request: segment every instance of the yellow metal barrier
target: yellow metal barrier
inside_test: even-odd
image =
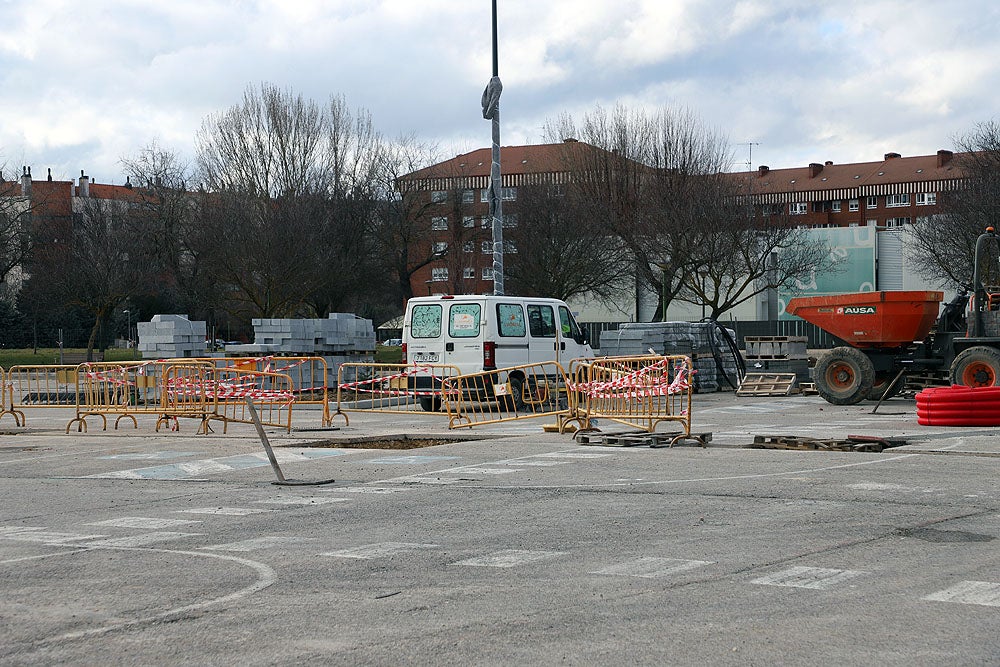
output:
[[[18,425],[23,426],[27,423],[24,410],[28,408],[64,408],[77,406],[79,399],[77,385],[77,374],[79,366],[74,364],[62,365],[13,365],[4,376],[5,393],[3,413],[13,414]]]
[[[253,398],[260,424],[283,428],[291,432],[292,406],[297,401],[292,379],[288,374],[229,368],[212,369],[205,392],[213,408],[207,419],[223,421],[223,433],[227,433],[229,422],[253,424],[254,420],[245,399]]]
[[[567,376],[560,363],[553,361],[518,366],[449,378],[444,381],[443,394],[449,418],[449,428],[467,427],[547,416],[565,416],[570,412]]]
[[[433,364],[399,364],[355,363],[343,363],[339,368],[336,399],[336,410],[332,417],[343,417],[345,425],[349,423],[348,412],[413,413],[418,407],[428,412],[437,412],[443,405],[442,396],[443,384],[448,379],[458,376],[460,372],[456,366]]]
[[[614,357],[582,362],[576,370],[570,387],[571,409],[568,415],[560,421],[560,430],[564,431],[569,421],[579,422],[581,429],[590,429],[594,419],[607,419],[653,432],[661,422],[676,422],[683,430],[671,442],[671,446],[682,439],[702,440],[691,435],[691,419],[692,393],[690,377],[692,365],[689,356],[643,356],[639,357]]]
[[[12,414],[15,420],[16,426],[23,426],[23,413],[16,412],[13,408],[13,401],[12,388],[8,381],[4,370],[0,366],[0,419],[6,414]]]
[[[329,426],[332,422],[329,404],[329,388],[331,377],[328,363],[323,357],[313,356],[266,356],[262,357],[205,357],[204,361],[212,362],[217,367],[271,373],[285,374],[290,377],[296,405],[319,405],[322,411],[322,426]]]
[[[200,416],[205,423],[207,411],[204,400],[186,400],[179,402],[168,400],[167,388],[170,383],[187,382],[187,377],[202,380],[211,372],[211,365],[202,362],[162,360],[153,361],[85,363],[75,368],[76,415],[66,426],[66,433],[77,422],[77,431],[87,431],[87,417],[96,416],[102,418],[102,431],[107,429],[107,415],[117,415],[114,425],[116,430],[122,418],[130,418],[134,427],[138,427],[136,414],[154,414],[158,416],[156,428],[170,419],[180,416]]]

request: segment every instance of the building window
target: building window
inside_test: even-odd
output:
[[[432,203],[443,203],[447,201],[447,191],[432,191],[431,198]]]
[[[842,202],[839,200],[832,202],[832,211],[837,213],[841,212],[841,206]]]
[[[916,193],[916,205],[936,205],[936,193]]]
[[[901,227],[910,223],[910,217],[897,217],[895,218],[890,218],[886,220],[885,225],[887,227]]]
[[[502,189],[502,201],[512,201],[516,200],[517,196],[517,187],[506,187]]]
[[[463,245],[463,251],[467,253],[474,252],[474,242],[472,241],[466,241]]]
[[[516,246],[513,241],[509,241],[505,240],[503,243],[503,252],[506,254],[517,254],[517,250]]]
[[[866,205],[867,209],[877,209],[877,197],[873,196],[868,196],[866,201]]]
[[[474,202],[474,190],[464,190],[462,194],[462,204],[470,204]]]
[[[493,250],[493,245],[491,241],[483,241],[481,244],[481,250],[482,254],[492,254]]]
[[[503,214],[503,228],[512,228],[517,226],[518,222],[518,218],[517,214]]]
[[[431,222],[431,230],[448,230],[448,221],[447,217],[432,217]]]
[[[859,210],[859,199],[849,199],[849,211],[855,212]]]
[[[473,228],[475,225],[475,216],[463,216],[463,228]]]
[[[433,268],[431,277],[432,281],[438,282],[447,281],[448,279],[448,268],[444,267],[445,268]]]
[[[438,255],[442,255],[447,253],[448,247],[448,242],[435,242],[433,245],[433,250],[434,254]]]
[[[897,194],[886,196],[886,208],[909,206],[910,202],[909,194]]]
[[[481,219],[481,227],[484,229],[488,229],[492,227],[492,218],[489,216],[483,216]]]
[[[463,270],[463,279],[475,279],[475,267],[465,267]]]
[[[489,188],[485,188],[481,190],[480,197],[480,203],[489,203]]]
[[[481,276],[482,280],[491,281],[493,280],[493,266],[483,267],[481,272]]]
[[[870,219],[866,220],[866,226],[871,227],[876,227],[877,225],[877,220],[873,219]]]
[[[789,215],[803,215],[807,213],[807,203],[803,202],[796,203],[789,203]]]

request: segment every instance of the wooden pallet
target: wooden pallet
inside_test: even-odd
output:
[[[644,446],[652,448],[665,448],[673,446],[678,442],[685,440],[691,440],[703,447],[712,440],[712,433],[691,433],[688,437],[680,433],[651,433],[644,431],[608,434],[589,432],[578,433],[574,436],[577,443],[581,445],[612,447],[633,447]]]
[[[883,438],[872,436],[849,435],[846,439],[821,439],[803,436],[785,435],[756,435],[752,444],[747,447],[752,448],[803,450],[845,451],[878,453],[888,448],[902,446],[908,444],[906,440],[899,438]]]
[[[819,394],[814,382],[803,382],[799,384],[799,388],[802,395],[807,396],[811,396]]]
[[[797,390],[797,375],[793,373],[747,373],[742,383],[736,391],[736,396],[789,396]]]

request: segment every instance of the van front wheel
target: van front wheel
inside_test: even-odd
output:
[[[422,409],[427,412],[435,412],[440,411],[441,406],[441,402],[440,398],[434,397],[419,397],[419,404]]]

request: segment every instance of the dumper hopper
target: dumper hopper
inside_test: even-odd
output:
[[[944,294],[939,291],[877,291],[859,293],[823,296],[799,297],[790,299],[785,311],[814,324],[852,346],[864,349],[885,349],[906,346],[927,336],[938,316],[939,306]]]

